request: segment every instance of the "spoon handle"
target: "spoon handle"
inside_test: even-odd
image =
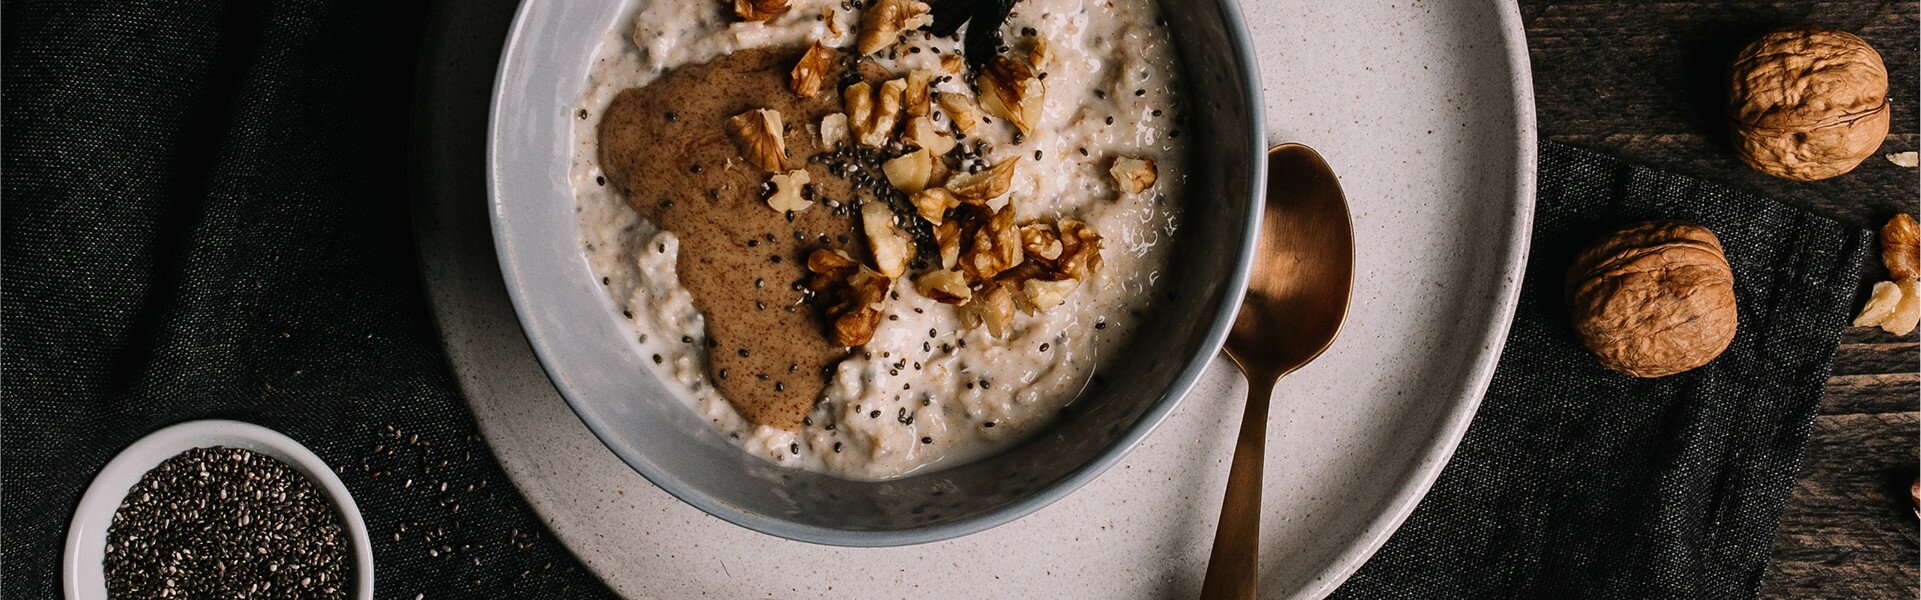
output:
[[[1249,394],[1232,461],[1226,490],[1201,594],[1202,600],[1254,600],[1260,570],[1258,557],[1266,425],[1275,378],[1249,374]]]

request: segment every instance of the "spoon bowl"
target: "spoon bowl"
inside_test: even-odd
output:
[[[1249,380],[1249,396],[1230,470],[1229,481],[1202,591],[1202,598],[1254,599],[1258,577],[1260,497],[1268,407],[1276,380],[1315,359],[1333,343],[1344,321],[1350,301],[1354,258],[1352,227],[1345,198],[1330,167],[1315,151],[1301,144],[1284,144],[1270,149],[1265,208],[1249,285],[1226,344],[1226,352]]]

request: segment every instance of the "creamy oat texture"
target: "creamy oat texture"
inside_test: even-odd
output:
[[[909,281],[895,281],[897,294],[872,341],[835,367],[833,380],[799,432],[749,424],[705,380],[705,322],[676,276],[677,240],[637,216],[602,178],[597,162],[596,132],[601,112],[620,90],[647,84],[667,69],[705,62],[746,47],[800,46],[813,40],[848,49],[858,27],[858,15],[837,1],[794,0],[791,12],[768,23],[734,23],[709,2],[646,2],[629,23],[603,38],[576,113],[571,178],[584,254],[613,301],[614,326],[625,327],[665,378],[683,383],[694,409],[750,452],[782,464],[857,479],[884,479],[956,465],[1006,447],[1044,428],[1095,379],[1097,365],[1119,353],[1156,297],[1177,222],[1185,172],[1179,128],[1180,86],[1168,33],[1147,0],[1023,0],[1002,28],[1010,43],[1037,35],[1049,43],[1044,113],[1035,130],[1014,144],[1014,127],[997,119],[970,137],[990,142],[989,161],[1020,160],[1010,200],[1022,221],[1069,216],[1088,222],[1104,237],[1103,270],[1052,311],[1017,316],[1012,332],[998,340],[982,328],[964,331],[952,307],[921,297]],[[939,56],[960,53],[958,39],[930,38],[918,31],[872,58],[896,74],[919,68],[939,72]],[[1160,173],[1157,183],[1139,194],[1123,194],[1107,172],[1118,156],[1152,157]],[[968,91],[959,77],[935,87],[943,93]],[[793,124],[817,133],[818,123]]]

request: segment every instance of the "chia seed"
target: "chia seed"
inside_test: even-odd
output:
[[[228,598],[346,598],[351,570],[348,553],[350,545],[336,509],[308,478],[278,460],[247,450],[215,446],[189,450],[162,462],[140,479],[114,514],[108,530],[104,566],[109,598],[189,597]]]

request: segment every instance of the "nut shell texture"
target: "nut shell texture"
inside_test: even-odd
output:
[[[1704,227],[1673,221],[1639,223],[1617,231],[1587,249],[1577,258],[1567,277],[1566,295],[1575,330],[1582,343],[1609,369],[1637,377],[1659,377],[1687,371],[1709,363],[1727,348],[1736,333],[1738,319],[1732,273],[1717,237]]]
[[[1891,111],[1887,100],[1888,76],[1880,55],[1862,39],[1850,33],[1809,26],[1780,30],[1763,36],[1742,50],[1731,68],[1728,111],[1737,137],[1737,149],[1742,160],[1763,173],[1788,179],[1808,181],[1828,178],[1848,172],[1878,149],[1888,130]]]

